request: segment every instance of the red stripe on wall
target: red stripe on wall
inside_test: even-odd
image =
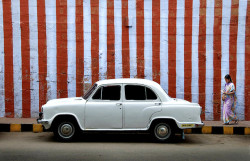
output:
[[[221,116],[221,91],[220,93],[221,87],[221,78],[221,34],[222,16],[222,1],[220,0],[215,0],[214,17],[214,26],[213,45],[213,50],[214,48],[213,57],[213,70],[214,74],[213,81],[213,114],[214,120],[220,120]]]
[[[115,78],[115,47],[114,24],[114,0],[107,0],[107,79],[110,79]]]
[[[56,26],[57,50],[57,97],[59,98],[63,98],[68,97],[67,82],[67,0],[56,0]]]
[[[83,31],[83,0],[76,0],[76,18],[75,22],[76,34],[76,96],[79,97],[83,95],[83,85],[84,67],[84,52]]]
[[[199,20],[199,28],[198,53],[199,51],[198,56],[199,76],[199,81],[198,79],[199,85],[199,103],[202,108],[203,113],[202,111],[201,119],[204,120],[205,118],[205,98],[206,74],[206,0],[202,0],[200,1]]]
[[[237,40],[238,22],[238,14],[239,0],[232,0],[231,9],[230,29],[229,46],[229,72],[232,79],[236,87],[236,80],[237,62]]]
[[[21,0],[20,3],[20,17],[21,37],[21,43],[22,63],[22,117],[27,118],[31,117],[30,116],[30,92],[30,53],[29,34],[29,9],[28,0]]]
[[[12,20],[11,5],[11,1],[7,0],[3,0],[2,2],[3,8],[3,21],[4,41],[4,60],[5,64],[4,69],[4,74],[5,102],[5,117],[14,117],[14,92],[13,73],[13,44],[12,37],[13,39],[12,26]]]
[[[245,120],[248,121],[250,120],[250,91],[249,93],[250,89],[250,1],[248,1],[247,6],[246,24],[245,29],[246,29],[245,34]]]
[[[186,0],[185,3],[185,19],[184,38],[184,99],[190,101],[192,100],[191,88],[192,72],[192,13],[193,1],[188,1]]]
[[[137,21],[136,25],[137,47],[137,76],[138,78],[142,78],[146,77],[144,75],[144,0],[137,0],[136,3],[136,21]]]
[[[172,0],[170,1],[169,2],[169,9],[168,28],[168,70],[169,68],[168,74],[169,72],[168,79],[169,84],[168,90],[168,94],[172,97],[176,97],[176,22],[177,2],[176,0]]]
[[[46,24],[45,5],[45,0],[40,0],[38,1],[37,2],[37,11],[38,29],[38,53],[39,79],[39,111],[41,111],[41,106],[46,103],[47,99],[47,83],[46,79],[47,75],[47,54],[46,35]]]
[[[129,27],[128,8],[128,0],[122,0],[122,64],[123,78],[129,78],[130,76],[130,61],[129,44]]]
[[[92,80],[92,84],[99,80],[99,0],[91,0],[91,62]]]
[[[155,81],[158,83],[160,83],[160,0],[155,0],[153,1],[152,2],[152,51],[152,71],[153,81]]]

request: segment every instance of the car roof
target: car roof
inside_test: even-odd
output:
[[[151,80],[144,79],[134,78],[122,78],[118,79],[113,79],[101,80],[95,83],[99,85],[108,84],[116,84],[120,83],[131,84],[129,83],[134,84],[142,84],[152,86],[159,86],[159,84]]]
[[[162,101],[166,101],[170,99],[170,98],[158,83],[151,80],[135,78],[123,78],[119,79],[113,79],[101,80],[95,83],[99,86],[99,85],[116,84],[136,84],[145,85],[153,88],[153,89],[158,95]]]

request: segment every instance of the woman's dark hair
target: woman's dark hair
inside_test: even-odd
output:
[[[231,76],[228,74],[226,74],[225,77],[225,79],[229,79],[230,82],[232,82]]]

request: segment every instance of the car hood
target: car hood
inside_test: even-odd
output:
[[[44,105],[47,106],[60,105],[64,104],[62,105],[68,104],[72,104],[76,103],[80,101],[86,101],[81,97],[73,97],[71,98],[67,98],[53,99],[49,101]]]

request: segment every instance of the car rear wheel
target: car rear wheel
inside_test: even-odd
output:
[[[155,124],[153,131],[152,130],[153,135],[156,140],[156,141],[161,142],[168,142],[172,140],[174,135],[175,135],[174,132],[174,130],[170,124],[166,123],[159,123]]]
[[[71,140],[75,139],[76,135],[77,135],[77,131],[78,131],[76,126],[74,122],[72,121],[63,121],[59,122],[55,125],[54,130],[54,134],[59,141],[73,141]]]

